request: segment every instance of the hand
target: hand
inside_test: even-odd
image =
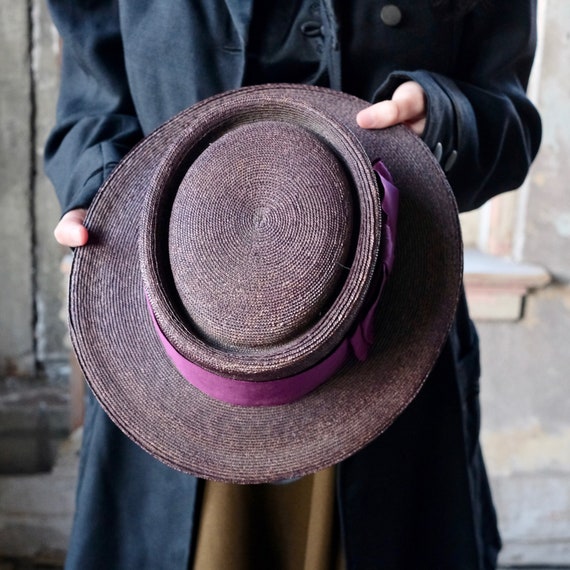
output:
[[[85,209],[80,208],[69,211],[61,218],[54,231],[55,240],[62,245],[70,247],[79,247],[85,245],[88,240],[88,232],[84,225],[84,221],[87,213]]]
[[[394,92],[391,99],[376,103],[358,113],[356,118],[358,126],[368,129],[381,129],[401,123],[407,126],[414,132],[419,135],[423,133],[426,121],[426,99],[424,90],[419,84],[413,81],[407,81],[399,86]]]

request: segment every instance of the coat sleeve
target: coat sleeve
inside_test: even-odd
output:
[[[448,76],[426,70],[393,72],[375,94],[376,101],[388,98],[398,85],[407,80],[414,80],[421,84],[426,94],[428,111],[424,141],[438,156],[456,196],[460,211],[467,211],[478,207],[496,194],[514,189],[521,185],[538,150],[541,137],[541,122],[537,111],[525,94],[536,45],[536,19],[535,0],[518,1],[498,0],[492,3],[480,2],[477,8],[466,16],[458,27],[460,35],[453,73]]]
[[[55,126],[47,140],[45,151],[45,170],[55,187],[63,212],[78,207],[87,207],[103,181],[112,169],[142,136],[141,130],[130,95],[124,64],[117,2],[112,0],[48,0],[50,11],[62,41],[61,81]]]

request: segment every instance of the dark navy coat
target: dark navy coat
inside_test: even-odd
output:
[[[50,0],[50,9],[63,41],[61,88],[56,125],[45,148],[46,169],[55,186],[64,211],[87,205],[109,172],[137,141],[182,109],[210,95],[248,83],[294,80],[308,53],[319,53],[310,79],[373,101],[388,97],[398,84],[410,78],[419,82],[427,93],[428,113],[424,141],[440,156],[462,212],[478,206],[494,195],[517,187],[523,180],[540,144],[540,119],[524,93],[536,42],[534,0],[495,0],[481,3],[467,15],[453,19],[433,6],[433,0],[398,0],[386,10],[375,0],[338,1],[334,11],[331,0],[288,2],[309,10],[298,35],[293,29],[285,41],[293,59],[278,67],[266,66],[274,75],[255,74],[253,46],[263,45],[263,21],[256,17],[251,0]],[[347,570],[376,569],[474,570],[494,568],[500,544],[494,511],[478,442],[479,424],[478,396],[479,360],[477,337],[462,300],[453,329],[440,358],[417,398],[385,434],[337,468],[338,502]],[[66,567],[74,569],[173,570],[189,568],[202,482],[160,464],[124,437],[107,418],[98,405],[91,401],[86,414],[75,523]]]

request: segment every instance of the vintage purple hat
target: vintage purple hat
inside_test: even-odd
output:
[[[367,103],[351,96],[323,88],[292,85],[265,85],[220,94],[187,109],[145,138],[117,167],[94,199],[86,221],[91,242],[75,252],[70,284],[70,332],[85,378],[110,418],[137,444],[167,465],[203,478],[238,483],[257,483],[300,476],[328,467],[352,455],[384,431],[416,396],[437,358],[453,321],[463,272],[461,238],[455,201],[442,170],[422,141],[403,126],[373,132],[358,128],[354,117]]]

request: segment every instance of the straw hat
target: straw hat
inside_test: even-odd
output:
[[[91,242],[75,252],[70,284],[70,326],[72,341],[87,381],[110,418],[142,448],[171,467],[205,478],[238,483],[255,483],[295,477],[322,469],[349,457],[383,432],[412,401],[435,363],[453,321],[462,275],[462,248],[456,205],[446,178],[426,146],[404,126],[372,132],[358,128],[354,118],[366,102],[325,88],[292,85],[265,85],[221,94],[187,109],[144,139],[117,167],[94,199],[86,221]]]

